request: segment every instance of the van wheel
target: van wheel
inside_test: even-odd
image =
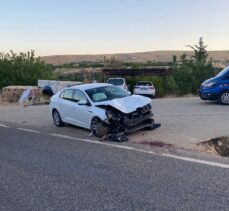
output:
[[[219,95],[218,100],[219,103],[225,105],[229,105],[229,91],[224,91],[226,92],[223,92]]]
[[[94,136],[98,137],[102,137],[106,135],[109,132],[110,128],[98,118],[96,117],[92,119],[90,129],[91,127],[91,130]]]
[[[64,126],[64,122],[63,122],[59,113],[57,110],[53,110],[52,115],[54,124],[58,127],[63,127]]]

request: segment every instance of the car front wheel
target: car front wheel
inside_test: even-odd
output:
[[[109,131],[110,128],[98,118],[97,119],[96,117],[92,119],[91,124],[91,130],[94,136],[98,137],[102,137],[106,135]]]
[[[64,126],[64,122],[63,122],[59,113],[57,110],[53,110],[52,114],[53,118],[53,120],[54,124],[58,127],[63,127]]]
[[[225,105],[229,105],[229,91],[224,91],[226,92],[221,93],[218,98],[219,103]]]

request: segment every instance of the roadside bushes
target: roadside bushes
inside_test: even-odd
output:
[[[176,86],[174,86],[170,87],[171,91],[179,95],[192,94],[196,95],[201,84],[201,83],[207,79],[216,75],[219,70],[218,69],[213,67],[212,61],[213,60],[208,58],[208,54],[206,48],[208,47],[204,44],[202,36],[199,40],[198,44],[193,46],[188,45],[194,52],[194,53],[191,59],[186,59],[186,54],[182,55],[179,62],[176,61],[176,57],[174,54],[173,58],[174,64],[173,62],[172,68],[174,71],[173,75],[171,76],[175,82]]]
[[[32,51],[25,53],[21,53],[17,54],[12,51],[9,52],[11,53],[0,53],[0,88],[11,85],[37,85],[37,80],[40,79],[51,79],[53,75],[53,69],[51,65],[48,65],[43,62],[38,58],[35,58],[34,51]]]
[[[176,84],[175,90],[174,91],[177,95],[181,95],[190,94],[196,95],[199,88],[202,82],[209,78],[215,76],[218,71],[217,69],[213,67],[211,61],[209,61],[205,63],[200,63],[199,61],[195,61],[189,60],[190,61],[186,61],[178,66],[173,66],[174,72],[172,76]],[[170,88],[174,89],[174,86]]]

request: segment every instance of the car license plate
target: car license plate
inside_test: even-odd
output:
[[[147,90],[147,88],[141,88],[141,90]]]

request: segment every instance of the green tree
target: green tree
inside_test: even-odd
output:
[[[52,78],[53,73],[53,69],[51,65],[48,65],[41,61],[40,58],[36,58],[34,52],[35,51],[31,51],[26,53],[22,53],[17,54],[12,51],[9,52],[11,53],[0,53],[0,88],[11,85],[37,85],[37,80],[40,79],[48,79]]]
[[[194,54],[191,59],[187,59],[185,54],[181,56],[181,64],[178,66],[173,66],[174,70],[175,70],[173,76],[178,88],[178,94],[189,94],[187,93],[197,94],[197,91],[202,82],[208,78],[212,77],[214,74],[214,68],[212,64],[212,59],[208,59],[207,46],[208,45],[204,45],[204,44],[202,36],[199,40],[197,45],[192,46],[188,45],[194,52]]]
[[[173,63],[175,64],[177,61],[177,56],[175,55],[173,55]]]
[[[198,45],[190,46],[192,45],[186,45],[189,47],[194,51],[194,55],[193,58],[197,61],[202,63],[206,63],[207,62],[208,54],[206,49],[207,47],[207,45],[204,45],[203,38],[204,37],[200,37],[198,43]]]

